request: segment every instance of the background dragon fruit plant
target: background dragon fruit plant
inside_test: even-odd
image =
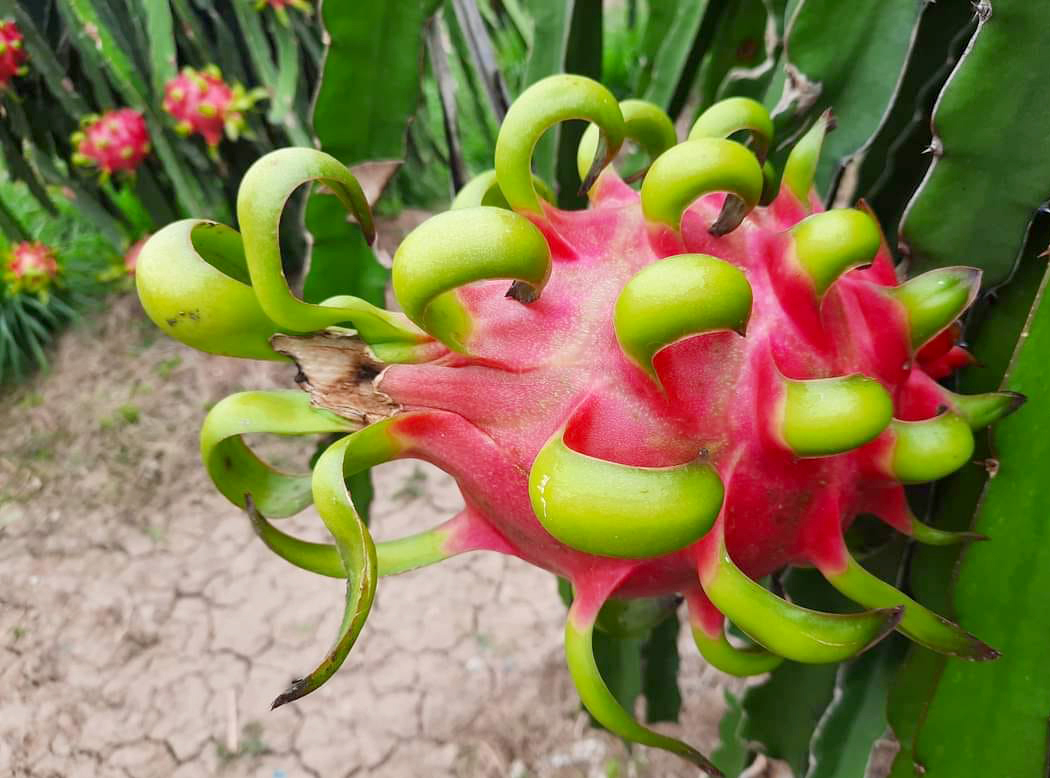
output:
[[[222,227],[166,227],[150,243],[170,242],[188,275],[162,285],[205,307],[219,292],[193,293],[193,278],[212,278],[234,303],[212,331],[185,304],[161,320],[195,345],[248,357],[279,358],[268,339],[297,354],[318,405],[303,392],[230,398],[222,407],[276,433],[304,431],[347,437],[327,449],[312,471],[336,547],[300,545],[272,521],[314,498],[311,477],[272,477],[211,414],[203,440],[210,471],[264,539],[298,564],[346,578],[351,616],[336,661],[348,647],[371,603],[370,571],[380,575],[444,556],[458,543],[497,546],[559,572],[569,602],[569,661],[596,719],[625,736],[677,751],[712,769],[686,745],[670,741],[627,715],[643,699],[646,724],[674,719],[681,702],[676,682],[679,609],[712,663],[736,673],[763,672],[740,697],[728,695],[720,745],[709,761],[730,776],[742,771],[757,751],[785,760],[797,776],[853,778],[880,772],[873,755],[898,748],[891,775],[897,776],[1043,775],[1050,680],[1045,670],[1047,306],[1041,306],[1050,190],[1048,85],[1040,66],[1050,37],[1039,7],[1019,1],[914,3],[913,0],[428,0],[420,3],[327,3],[315,14],[255,8],[254,1],[0,0],[0,16],[15,21],[25,53],[1,95],[0,144],[12,175],[47,212],[67,200],[115,255],[180,216],[231,222],[242,178],[242,236]],[[478,461],[509,464],[480,486],[466,478],[467,512],[446,526],[370,558],[367,466],[391,456],[423,455],[478,477]],[[222,67],[223,78],[269,98],[243,114],[252,137],[207,139],[178,136],[179,120],[165,115],[164,86],[184,68]],[[141,112],[152,143],[134,176],[71,172],[71,137],[81,116],[122,108]],[[404,160],[375,210],[389,216],[405,205],[452,210],[425,224],[395,255],[395,287],[406,316],[381,311],[393,247],[369,245],[369,211],[345,166],[378,160]],[[279,220],[284,194],[320,174],[335,196],[311,197],[304,220],[311,236],[302,300],[287,294],[303,245],[295,200]],[[558,102],[521,96],[546,77],[568,71],[605,85],[558,114]],[[639,532],[618,544],[609,524],[628,527],[629,498],[659,480],[661,533]],[[55,245],[61,278],[74,287],[58,247],[0,207],[0,224],[10,245],[28,239]],[[317,367],[353,366],[358,392],[342,402]],[[473,246],[493,263],[480,275],[460,247]],[[672,596],[613,599],[598,609],[605,594],[688,595],[681,609]],[[485,406],[456,387],[492,384]],[[427,270],[430,257],[452,258],[452,276]],[[292,697],[327,677],[331,664],[294,689]],[[455,421],[436,445],[434,417]],[[268,149],[319,146],[257,161]],[[353,658],[331,684],[352,683]],[[595,495],[573,485],[596,482],[613,485]],[[1029,398],[1020,412],[980,429]]]
[[[1021,4],[839,7],[810,0],[785,9],[777,3],[649,4],[634,93],[653,105],[625,102],[543,82],[510,108],[492,145],[495,172],[465,188],[454,210],[423,225],[395,254],[393,283],[406,317],[371,307],[384,271],[340,211],[349,206],[368,238],[370,216],[343,164],[405,153],[396,135],[373,139],[344,121],[339,79],[385,73],[370,118],[409,124],[402,110],[420,94],[413,64],[361,44],[350,31],[383,26],[385,11],[324,11],[333,39],[314,119],[323,146],[339,159],[289,151],[260,160],[241,186],[240,235],[200,222],[174,225],[147,244],[142,269],[178,255],[183,273],[239,302],[217,317],[203,290],[140,270],[140,290],[159,325],[197,347],[247,358],[294,352],[318,408],[300,394],[237,396],[211,412],[201,437],[205,461],[222,492],[248,510],[262,538],[297,564],[349,580],[346,619],[331,656],[277,700],[294,700],[328,678],[360,631],[373,593],[371,579],[478,546],[519,554],[572,580],[575,590],[566,634],[569,663],[585,703],[601,723],[626,737],[672,750],[713,771],[705,757],[642,726],[627,714],[643,684],[621,676],[598,681],[601,651],[647,650],[646,668],[673,665],[674,592],[686,593],[697,643],[716,664],[739,673],[770,671],[765,681],[729,706],[716,766],[737,773],[754,746],[787,760],[800,775],[858,775],[889,726],[901,744],[894,773],[961,775],[1002,768],[1002,742],[1024,742],[1008,772],[1037,775],[1044,746],[1042,727],[1002,724],[1004,679],[1041,677],[1030,642],[1041,628],[1000,619],[1004,600],[1035,606],[1029,587],[985,586],[997,564],[1023,582],[1040,579],[1039,554],[990,528],[1037,521],[1039,493],[1008,488],[1023,471],[1004,452],[1038,443],[1021,420],[1041,401],[1002,423],[995,452],[979,428],[1037,394],[1039,316],[1027,317],[1040,285],[1046,234],[1035,214],[1046,197],[1045,116],[1027,114],[1012,129],[1032,144],[1009,147],[973,127],[993,102],[1003,111],[1040,90],[1027,70],[990,67],[1006,38],[1034,56],[1040,39]],[[464,103],[500,120],[515,91],[561,69],[598,76],[603,68],[599,4],[558,4],[523,27],[513,11],[455,2],[394,24],[400,42],[425,47],[428,69],[422,91],[430,138],[456,190],[470,178],[459,128]],[[392,546],[372,545],[342,479],[397,455],[427,457],[459,475],[468,508],[449,524]],[[303,304],[288,292],[274,243],[283,199],[299,185],[316,178],[338,196],[311,200],[306,222],[317,238]],[[324,452],[310,477],[275,477],[237,441],[245,423],[254,431],[348,433]],[[285,535],[270,520],[315,499],[336,543],[310,546]],[[518,83],[495,66],[502,45],[517,30],[531,53]],[[666,675],[645,670],[649,720],[675,715]],[[961,384],[997,389],[1022,327],[1028,334],[1002,389],[970,398],[939,383],[964,364]],[[933,549],[917,551],[860,521],[843,536],[843,519],[871,513]],[[586,192],[592,207],[577,214],[555,209],[536,195],[532,171],[553,182],[560,206]],[[991,159],[1025,181],[1021,198],[980,198],[995,185]],[[998,296],[980,298],[964,330],[982,364],[974,366],[952,320],[975,301],[979,275]],[[393,190],[404,198],[408,179],[433,170],[410,133],[409,158]],[[817,662],[855,655],[894,627],[924,647],[906,652],[890,638],[838,668]],[[607,162],[627,137],[640,148],[624,178],[589,162]],[[582,130],[542,135],[550,124],[574,117],[599,125],[577,156]],[[822,615],[801,605],[846,611],[834,588],[872,610]],[[641,607],[600,607],[613,594],[646,596]],[[749,650],[723,632],[725,616],[754,641]],[[362,342],[335,331],[302,339],[333,325],[353,325]],[[328,380],[350,375],[355,392],[339,394]],[[637,192],[623,183],[651,163]],[[662,107],[681,125],[680,137],[659,116]],[[934,136],[925,119],[939,93]],[[912,485],[956,473],[933,490]],[[531,45],[539,39],[566,41],[562,49]],[[858,195],[876,204],[881,231]],[[992,236],[978,210],[1003,226]],[[834,108],[837,128],[829,135],[825,109]]]

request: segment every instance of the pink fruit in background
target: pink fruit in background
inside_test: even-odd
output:
[[[246,127],[243,114],[265,95],[265,90],[258,89],[248,93],[241,84],[230,85],[225,82],[218,67],[213,65],[200,70],[186,67],[166,84],[163,105],[164,110],[176,120],[176,130],[183,136],[195,134],[201,135],[211,150],[217,147],[225,135],[234,141],[244,133]]]
[[[3,279],[11,293],[16,294],[22,291],[37,293],[45,292],[59,274],[59,267],[53,249],[40,242],[31,242],[25,241],[13,245],[4,256]]]
[[[139,255],[149,236],[147,235],[132,244],[127,250],[124,255],[124,266],[127,274],[132,275],[135,273]]]
[[[256,9],[260,11],[268,7],[274,10],[280,20],[284,25],[289,23],[287,12],[287,8],[292,8],[301,12],[308,14],[312,13],[312,8],[310,3],[306,0],[257,0],[256,5]]]
[[[371,607],[376,579],[477,549],[511,554],[570,580],[575,594],[565,633],[568,664],[584,703],[599,722],[623,737],[677,753],[710,773],[718,771],[692,747],[643,727],[621,708],[602,680],[592,652],[593,629],[665,617],[677,594],[686,599],[697,647],[712,664],[736,676],[767,672],[782,661],[836,662],[855,656],[895,629],[935,651],[970,660],[995,659],[997,651],[868,572],[850,554],[843,533],[858,514],[872,514],[918,541],[944,545],[974,538],[926,527],[909,510],[903,485],[934,481],[970,463],[976,430],[1017,409],[1024,397],[1007,392],[961,397],[935,382],[965,358],[954,324],[977,295],[981,273],[968,267],[941,268],[901,283],[876,221],[864,206],[825,211],[810,188],[829,117],[822,117],[786,158],[779,188],[765,159],[774,128],[762,105],[742,97],[723,101],[702,114],[683,143],[658,107],[638,101],[617,102],[603,87],[583,77],[555,76],[533,85],[511,106],[496,142],[495,171],[467,185],[448,212],[436,215],[405,237],[393,260],[392,282],[403,316],[344,295],[313,306],[293,297],[282,274],[277,235],[283,203],[302,182],[319,179],[350,208],[368,238],[375,232],[359,185],[336,159],[310,149],[287,149],[267,155],[247,171],[237,200],[241,235],[213,222],[183,221],[163,229],[144,246],[137,276],[140,299],[153,321],[174,337],[205,351],[245,358],[294,357],[302,392],[245,392],[224,399],[210,412],[202,430],[202,458],[220,492],[248,511],[256,531],[275,552],[299,567],[348,580],[346,612],[336,645],[316,671],[295,682],[274,704],[296,700],[324,683],[346,657]],[[404,539],[375,543],[348,496],[343,479],[382,462],[405,457],[427,460],[455,476],[467,507],[444,525]],[[593,122],[580,145],[579,168],[591,208],[567,213],[541,200],[531,174],[532,148],[545,131],[566,118]],[[789,602],[755,581],[787,565],[811,565],[866,612],[823,614]],[[253,455],[242,434],[345,434],[325,450],[308,476],[277,472]],[[297,513],[313,501],[335,543],[310,543],[286,534],[268,520]],[[606,167],[629,137],[653,159],[637,192]],[[754,641],[742,649],[725,638],[727,618]],[[745,132],[749,146],[727,139]]]
[[[101,116],[89,116],[81,121],[81,129],[71,136],[74,147],[73,163],[77,165],[97,168],[105,178],[120,172],[130,173],[135,171],[149,154],[151,147],[149,130],[141,112],[130,108],[122,108],[105,113]]]
[[[27,71],[24,66],[27,56],[23,46],[23,36],[14,21],[0,21],[0,89],[6,89],[16,75],[23,75]]]

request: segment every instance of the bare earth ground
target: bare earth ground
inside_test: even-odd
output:
[[[347,665],[326,687],[300,702],[270,713],[269,703],[291,678],[319,661],[338,625],[342,585],[289,567],[257,542],[245,518],[213,490],[197,458],[197,431],[208,406],[235,390],[291,385],[291,368],[205,356],[159,336],[128,295],[62,338],[49,373],[0,401],[0,774],[22,776],[297,778],[304,776],[581,778],[595,776],[695,776],[695,771],[664,754],[637,748],[631,756],[617,739],[588,727],[564,665],[560,641],[565,613],[551,575],[498,555],[471,555],[381,582],[374,611]],[[373,525],[379,538],[402,535],[451,515],[460,500],[451,480],[432,468],[402,461],[379,469]],[[707,749],[715,747],[725,678],[708,668],[683,641],[684,723],[662,728]],[[298,533],[319,538],[320,519],[308,513],[291,526]],[[748,776],[774,776],[774,767],[755,764]],[[301,462],[301,452],[278,448],[273,455]]]

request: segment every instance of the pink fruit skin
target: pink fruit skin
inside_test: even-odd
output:
[[[128,248],[124,255],[124,264],[126,272],[131,276],[135,273],[138,257],[149,236],[147,235],[134,243]]]
[[[32,292],[46,288],[58,274],[59,267],[52,249],[43,243],[26,241],[13,245],[9,251],[4,276],[13,286],[24,288]]]
[[[223,81],[221,77],[202,71],[191,71],[187,69],[166,83],[163,104],[164,110],[192,133],[201,135],[209,146],[214,147],[221,142],[234,94],[232,88]]]
[[[77,152],[89,160],[103,173],[131,172],[137,169],[148,155],[151,147],[149,130],[141,113],[131,108],[123,108],[108,112],[92,122],[83,129],[83,137],[78,144]]]
[[[451,543],[458,549],[485,548],[508,552],[574,581],[579,595],[598,605],[608,595],[635,597],[679,592],[699,597],[697,569],[710,561],[720,533],[713,531],[688,548],[655,559],[627,560],[594,556],[564,546],[543,530],[531,507],[527,486],[530,467],[542,445],[565,424],[565,443],[578,452],[629,465],[666,466],[691,461],[704,449],[727,487],[720,522],[731,558],[754,579],[790,563],[814,564],[833,569],[845,564],[842,530],[860,513],[874,513],[899,530],[909,531],[903,487],[885,473],[893,433],[887,430],[869,444],[837,456],[800,460],[778,443],[772,427],[783,389],[778,377],[813,379],[860,373],[876,378],[894,398],[896,416],[912,420],[934,417],[944,403],[943,392],[924,368],[931,363],[940,371],[955,348],[953,339],[930,346],[927,362],[912,359],[905,310],[881,290],[899,283],[885,244],[871,265],[841,276],[819,303],[811,282],[794,264],[788,229],[809,213],[786,189],[770,207],[756,210],[732,234],[716,239],[706,229],[720,211],[722,195],[707,196],[686,212],[680,235],[645,224],[637,195],[610,170],[600,178],[589,211],[566,212],[548,208],[546,218],[534,220],[552,247],[555,267],[540,300],[530,305],[508,304],[505,282],[482,282],[459,291],[478,324],[469,344],[470,358],[452,352],[425,364],[389,366],[378,381],[378,389],[411,411],[395,419],[397,434],[411,445],[411,455],[431,461],[456,476],[467,504]],[[745,338],[728,331],[689,338],[659,351],[654,363],[666,394],[624,356],[616,340],[612,319],[615,301],[624,284],[643,267],[668,255],[697,251],[727,260],[743,270],[753,289],[753,310]]]
[[[26,60],[27,56],[22,44],[23,37],[17,25],[12,21],[2,21],[0,25],[0,89],[7,88]]]

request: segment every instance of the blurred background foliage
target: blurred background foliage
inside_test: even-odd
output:
[[[408,209],[439,210],[470,177],[490,168],[499,123],[515,96],[538,79],[564,70],[598,78],[620,98],[641,97],[665,107],[683,136],[695,117],[713,102],[734,95],[755,97],[772,110],[778,136],[770,159],[778,167],[792,142],[828,107],[838,119],[818,171],[818,190],[829,204],[871,203],[898,258],[913,272],[950,264],[976,265],[985,271],[985,294],[969,318],[966,335],[980,363],[958,379],[965,391],[1037,387],[1050,323],[1039,309],[1050,225],[1044,206],[1050,192],[1050,85],[1042,65],[1050,34],[1038,5],[1018,0],[853,0],[414,0],[364,3],[328,0],[313,10],[247,0],[0,0],[0,18],[15,21],[24,39],[25,72],[11,77],[0,95],[0,138],[5,164],[0,186],[0,227],[7,250],[22,241],[43,241],[54,248],[60,270],[48,295],[0,289],[0,385],[45,362],[47,341],[85,305],[104,302],[106,290],[126,284],[122,257],[134,241],[171,220],[189,215],[233,222],[235,189],[246,167],[268,150],[285,145],[318,145],[349,166],[386,159],[400,164],[375,204],[381,217],[395,219]],[[1036,778],[1045,763],[1050,684],[1040,659],[1050,622],[1031,586],[981,586],[1006,565],[1014,581],[1040,581],[1046,576],[1040,523],[1048,511],[1039,468],[1017,465],[1039,453],[1030,410],[1004,423],[998,439],[1013,460],[998,470],[997,449],[989,438],[978,455],[997,467],[970,468],[937,487],[912,494],[916,512],[943,528],[988,530],[996,538],[978,549],[922,549],[869,539],[868,565],[938,611],[980,621],[982,638],[1010,652],[993,666],[968,666],[892,640],[842,668],[786,664],[738,697],[730,695],[717,760],[733,776],[761,752],[786,760],[797,777],[857,778],[873,767],[878,744],[893,734],[900,745],[893,777],[989,775]],[[386,257],[366,245],[332,197],[315,197],[288,209],[282,233],[289,272],[306,266],[301,282],[310,301],[345,292],[382,302],[387,279]],[[644,698],[649,721],[674,719],[681,703],[676,683],[678,623],[672,618],[646,635],[599,639],[596,651],[611,688],[629,708]],[[247,132],[210,150],[198,137],[183,137],[163,108],[164,86],[184,68],[218,65],[226,81],[265,91],[266,98],[245,113]],[[142,112],[152,139],[150,153],[133,175],[100,176],[72,167],[72,136],[85,117],[123,106]],[[570,122],[547,133],[536,150],[535,171],[554,186],[560,206],[581,207],[574,153],[583,125]],[[798,570],[766,582],[807,605],[841,606],[818,578]],[[1009,533],[997,533],[1000,507],[1011,512]],[[990,472],[998,472],[987,502],[978,507]]]

